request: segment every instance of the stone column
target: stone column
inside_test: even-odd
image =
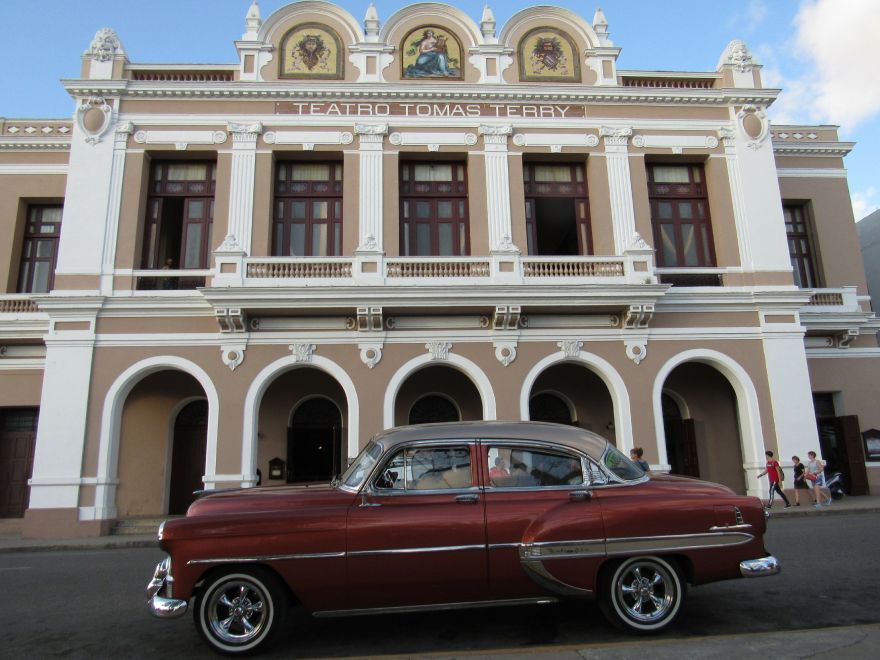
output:
[[[248,254],[251,253],[254,190],[256,166],[256,150],[258,137],[262,131],[262,124],[258,122],[250,124],[228,123],[228,130],[233,136],[230,190],[227,236],[232,234],[240,247]]]
[[[604,139],[610,193],[615,255],[622,255],[631,243],[636,232],[635,218],[628,150],[628,140],[632,133],[632,127],[620,128],[600,127],[600,134]]]
[[[358,253],[384,253],[383,228],[383,164],[384,136],[388,134],[388,124],[356,124],[355,131],[359,137],[360,147],[359,167],[360,173],[359,202],[360,215]]]
[[[512,125],[481,125],[478,132],[483,136],[485,157],[488,232],[490,251],[494,253],[501,252],[520,252],[512,242],[512,234],[507,141],[512,132]]]

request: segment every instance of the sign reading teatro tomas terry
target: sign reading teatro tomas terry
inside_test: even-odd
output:
[[[421,103],[309,102],[278,101],[275,105],[275,114],[282,114],[337,117],[385,117],[396,116],[428,118],[463,118],[472,117],[566,119],[586,117],[586,108],[582,105],[536,104],[448,103],[441,102]]]

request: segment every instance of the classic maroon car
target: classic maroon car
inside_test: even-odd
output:
[[[739,496],[721,485],[680,477],[647,474],[603,438],[575,427],[529,422],[474,422],[415,426],[390,430],[374,437],[342,476],[330,484],[254,488],[208,495],[192,504],[185,518],[166,520],[159,532],[159,546],[170,555],[160,563],[148,587],[150,610],[159,617],[182,616],[191,602],[198,633],[215,649],[226,654],[249,653],[268,642],[283,624],[288,607],[295,603],[316,616],[325,616],[552,602],[562,598],[597,597],[606,616],[618,627],[636,633],[656,632],[669,625],[680,611],[687,586],[738,577],[774,575],[781,569],[763,546],[766,519],[759,499]]]

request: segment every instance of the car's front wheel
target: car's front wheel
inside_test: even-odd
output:
[[[647,556],[626,559],[604,571],[601,588],[600,603],[602,611],[612,624],[627,631],[642,634],[658,632],[671,623],[679,612],[686,593],[686,585],[675,565],[659,557]]]
[[[197,600],[194,615],[196,626],[203,639],[216,650],[226,655],[247,655],[264,647],[277,632],[286,617],[287,607],[286,594],[273,574],[259,567],[227,570],[209,576]]]

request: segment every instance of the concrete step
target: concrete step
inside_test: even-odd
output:
[[[157,534],[159,526],[167,517],[148,517],[123,519],[117,520],[111,529],[110,534],[117,536]]]

